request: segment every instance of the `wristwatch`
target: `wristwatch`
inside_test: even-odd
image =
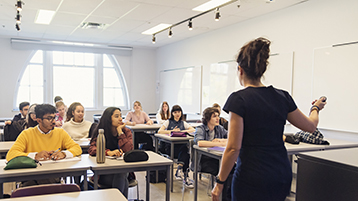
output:
[[[216,183],[220,184],[224,184],[225,182],[226,181],[221,181],[217,175],[215,178]]]

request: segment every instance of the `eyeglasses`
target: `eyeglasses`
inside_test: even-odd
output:
[[[56,116],[49,116],[45,118],[41,118],[44,119],[46,119],[51,122],[51,121],[55,120]]]

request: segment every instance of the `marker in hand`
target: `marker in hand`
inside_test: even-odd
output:
[[[327,98],[328,97],[322,96],[319,98],[322,99],[322,102],[326,102]]]

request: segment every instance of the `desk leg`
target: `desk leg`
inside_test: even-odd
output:
[[[97,171],[93,171],[94,173],[94,177],[93,175],[94,179],[94,190],[97,190],[98,188],[98,175]]]
[[[83,183],[85,192],[86,191],[88,190],[88,186],[87,175],[87,170],[85,170],[83,176],[84,180]]]
[[[170,170],[170,166],[167,166],[166,170],[167,174],[166,187],[166,201],[169,201],[170,199],[170,191],[169,189],[170,183],[173,178],[171,177],[170,176],[170,172],[169,174]]]
[[[155,138],[155,152],[158,153],[158,138],[157,137],[153,137]],[[156,170],[156,183],[158,183],[158,179],[159,175],[158,177],[159,172],[160,171]]]
[[[136,145],[135,140],[135,131],[133,131],[132,139],[133,141],[134,149],[138,149],[138,145]]]
[[[172,165],[170,173],[171,172],[170,178],[171,180],[171,192],[173,192],[173,173],[174,169],[173,171],[174,165],[173,163]],[[171,157],[170,155],[172,161],[174,158],[174,143],[171,143]]]
[[[0,199],[3,199],[3,183],[0,183]]]
[[[149,201],[150,199],[150,171],[145,172],[147,173],[146,180],[146,201]]]
[[[197,149],[194,149],[194,201],[197,201],[197,195],[198,181],[197,177],[198,173],[198,154]]]

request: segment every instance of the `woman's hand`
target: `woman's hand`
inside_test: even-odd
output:
[[[323,98],[319,98],[321,99],[315,100],[312,102],[312,105],[319,107],[320,110],[322,110],[326,104],[326,101],[322,101],[327,99]]]
[[[110,156],[114,156],[119,157],[123,155],[123,151],[120,149],[121,150],[115,149],[117,150],[109,151],[106,153]]]
[[[212,191],[212,201],[220,201],[220,196],[222,192],[223,188],[223,184],[220,184],[216,183]]]
[[[124,128],[126,124],[122,124],[118,126],[117,129],[117,133],[119,134],[123,133],[123,128]]]
[[[153,122],[154,121],[150,120],[145,124],[150,125],[154,124],[153,123]]]
[[[62,121],[56,121],[55,125],[57,126],[55,127],[61,127],[62,125]]]
[[[175,127],[172,131],[180,131],[180,128]]]

